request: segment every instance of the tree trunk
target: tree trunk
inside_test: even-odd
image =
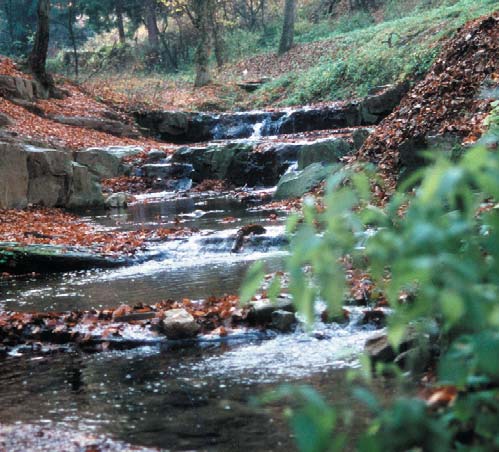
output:
[[[284,20],[280,43],[278,52],[280,56],[285,53],[291,49],[293,45],[294,33],[294,29],[296,13],[296,0],[285,0],[284,15]]]
[[[50,24],[50,0],[39,0],[37,13],[38,17],[37,29],[34,44],[31,52],[28,58],[28,63],[31,71],[35,77],[45,88],[49,89],[53,88],[54,84],[52,77],[46,72],[46,64],[48,49],[50,34],[49,28]]]
[[[119,37],[119,40],[120,44],[125,44],[126,40],[124,25],[123,10],[123,5],[122,0],[116,0],[115,8],[117,25]]]
[[[156,0],[145,0],[145,22],[148,34],[148,38],[149,44],[151,48],[157,51],[159,47],[159,29],[157,24],[156,9]]]
[[[211,0],[194,0],[195,24],[198,36],[198,41],[195,58],[196,68],[196,76],[194,86],[199,87],[205,86],[211,83],[212,79],[209,68],[209,59],[211,46],[210,39],[210,19],[212,4]]]
[[[76,39],[74,31],[75,9],[75,2],[71,2],[69,7],[68,16],[68,25],[69,35],[73,49],[74,63],[74,69],[75,79],[78,80],[79,74],[79,57],[77,47]]]
[[[211,17],[210,17],[214,48],[216,62],[219,69],[225,64],[225,44],[222,35],[221,25],[217,21],[216,12],[213,7],[210,12],[211,12]]]

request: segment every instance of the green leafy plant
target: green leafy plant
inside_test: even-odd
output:
[[[436,337],[439,352],[434,363],[437,371],[436,387],[452,387],[457,395],[450,406],[438,411],[430,411],[423,399],[399,398],[391,406],[383,410],[370,392],[356,392],[357,397],[373,411],[373,422],[357,444],[358,450],[407,450],[415,447],[424,450],[496,450],[499,446],[499,278],[499,209],[494,200],[499,199],[499,156],[479,146],[467,153],[456,164],[444,156],[432,157],[435,163],[411,176],[382,210],[373,203],[370,187],[375,174],[368,168],[344,168],[328,180],[324,212],[317,209],[312,198],[305,202],[301,222],[294,216],[289,221],[288,228],[291,233],[291,255],[286,263],[290,279],[289,288],[297,308],[306,319],[313,321],[314,303],[318,300],[326,301],[332,315],[340,310],[346,295],[344,264],[345,260],[369,273],[375,286],[384,293],[394,312],[389,318],[388,337],[395,350],[410,329]],[[327,451],[328,447],[318,446],[313,452]]]

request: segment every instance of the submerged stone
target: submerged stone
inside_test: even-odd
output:
[[[184,309],[172,309],[166,312],[161,323],[160,330],[166,335],[168,339],[181,339],[190,338],[196,336],[200,328],[193,316]]]
[[[123,192],[118,192],[120,193],[115,193],[111,195],[106,199],[105,204],[107,208],[123,208],[127,207],[128,199],[128,198],[127,194]]]
[[[247,318],[249,322],[261,324],[271,323],[273,320],[272,316],[275,311],[284,311],[292,313],[296,310],[291,299],[289,298],[276,298],[278,299],[274,302],[268,299],[264,299],[255,301],[249,303],[249,309]]]

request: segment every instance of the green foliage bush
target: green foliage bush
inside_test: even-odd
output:
[[[311,199],[305,203],[302,222],[296,215],[289,220],[288,229],[291,234],[291,252],[286,269],[290,276],[289,288],[299,312],[312,322],[315,302],[321,300],[326,302],[332,315],[340,311],[346,296],[345,275],[342,259],[347,256],[354,266],[368,272],[376,287],[385,294],[394,313],[389,318],[389,339],[393,347],[398,347],[409,328],[438,338],[439,357],[436,363],[437,375],[436,386],[447,385],[457,388],[458,394],[454,403],[444,409],[431,412],[423,400],[408,397],[399,399],[385,409],[369,390],[357,387],[352,395],[370,408],[374,420],[358,442],[357,449],[363,451],[438,450],[499,450],[499,205],[493,203],[499,199],[499,155],[480,147],[468,151],[456,164],[444,156],[429,156],[435,163],[413,175],[393,196],[383,210],[372,203],[370,187],[375,175],[371,168],[346,168],[329,178],[325,199],[326,211],[320,214]],[[311,411],[310,407],[290,412],[296,434],[336,438],[334,422],[321,423],[305,413]],[[316,447],[300,447],[303,452],[343,450],[332,441]],[[488,124],[497,124],[497,110],[493,111]],[[371,366],[365,362],[364,375],[369,375]],[[359,237],[364,237],[364,246],[359,247]],[[403,301],[401,292],[412,295]],[[417,188],[407,192],[415,183]]]

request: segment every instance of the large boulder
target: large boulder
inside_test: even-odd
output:
[[[135,117],[137,124],[141,127],[143,131],[152,136],[169,142],[184,143],[203,141],[209,140],[213,138],[211,130],[215,122],[215,118],[209,115],[185,112],[165,111],[141,111],[135,113]]]
[[[28,202],[28,181],[27,158],[26,152],[21,145],[4,142],[0,142],[0,208],[25,208]]]
[[[355,150],[360,150],[369,136],[374,132],[374,128],[370,128],[362,127],[360,128],[356,128],[352,134],[352,138]]]
[[[102,206],[104,203],[104,199],[101,186],[96,177],[91,174],[86,166],[73,162],[72,161],[73,175],[72,186],[67,207],[72,208],[77,208],[93,206]]]
[[[42,85],[35,80],[6,75],[0,75],[0,94],[7,98],[19,99],[31,102],[39,98],[48,98],[48,91],[42,87]]]
[[[264,324],[273,322],[276,317],[275,312],[284,312],[282,311],[293,313],[295,312],[295,308],[291,298],[284,297],[282,298],[277,298],[274,302],[268,299],[264,299],[253,301],[248,304],[248,309],[249,307],[247,318],[250,323]]]
[[[214,145],[206,147],[187,147],[181,148],[173,155],[172,160],[174,162],[193,165],[192,179],[196,182],[200,182],[206,179],[217,179],[226,180],[236,186],[270,186],[275,185],[291,164],[296,161],[301,145],[293,144],[278,144],[259,152],[254,152],[254,144],[248,143],[233,143],[226,145]]]
[[[434,151],[447,154],[449,158],[454,159],[462,155],[465,149],[462,143],[462,138],[455,134],[450,133],[435,135],[419,135],[411,137],[402,142],[398,147],[401,170],[401,178],[405,177],[428,163],[428,159],[424,155],[424,151]]]
[[[163,150],[153,149],[148,152],[147,157],[147,162],[150,163],[159,163],[164,159],[168,156],[167,155]]]
[[[288,143],[280,143],[258,152],[253,152],[250,157],[251,167],[246,176],[246,184],[250,186],[275,186],[283,174],[287,171],[289,167],[297,161],[299,152],[302,147],[302,144]]]
[[[335,138],[331,139],[317,141],[310,144],[302,145],[298,157],[298,169],[302,170],[313,163],[334,163],[339,162],[341,158],[353,152],[353,145],[343,138]]]
[[[76,163],[72,159],[70,153],[60,150],[48,149],[12,142],[0,142],[0,208],[24,208],[29,203],[49,207],[84,207],[104,204],[100,183],[89,172],[87,167]]]
[[[192,178],[196,183],[206,179],[216,179],[227,180],[237,185],[245,185],[245,176],[250,170],[250,155],[253,150],[253,145],[241,143],[234,143],[224,146],[213,146],[193,148],[181,148],[172,157],[172,162],[192,164],[193,170]]]
[[[302,196],[317,186],[337,169],[339,165],[327,165],[320,163],[313,163],[301,171],[291,172],[284,175],[280,180],[273,198],[279,200],[297,198]]]
[[[286,114],[282,112],[258,112],[215,114],[192,112],[150,111],[135,112],[135,119],[145,132],[155,137],[169,142],[182,143],[193,143],[212,140],[248,138],[252,136],[258,131],[263,135],[271,135],[277,133],[280,121]]]
[[[107,148],[90,148],[85,150],[79,151],[75,153],[75,161],[80,164],[88,167],[89,171],[99,179],[107,179],[125,175],[129,169],[128,166],[122,163],[122,159],[130,155],[135,155],[133,152],[139,153],[141,148],[115,147],[109,147]]]
[[[127,194],[123,192],[118,192],[120,193],[114,193],[109,196],[105,201],[105,206],[108,208],[113,209],[117,209],[126,208],[128,203],[128,198]]]
[[[45,149],[27,145],[25,148],[27,155],[27,165],[29,177],[28,194],[28,203],[48,207],[58,206],[59,207],[66,206],[69,200],[71,187],[73,178],[73,170],[71,154],[64,151],[51,149]]]

